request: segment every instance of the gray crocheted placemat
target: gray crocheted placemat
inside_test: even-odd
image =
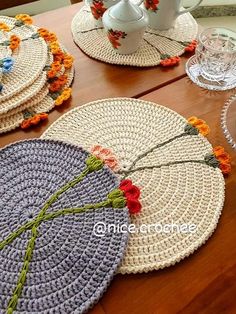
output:
[[[97,237],[93,232],[94,225],[98,222],[129,224],[128,212],[126,208],[115,209],[110,206],[92,205],[90,211],[87,206],[83,211],[78,209],[88,204],[103,204],[108,198],[108,193],[115,189],[119,183],[116,177],[107,167],[99,166],[86,151],[72,145],[50,140],[37,140],[19,142],[3,148],[0,152],[0,281],[0,313],[83,313],[99,299],[110,282],[122,259],[127,240],[127,233],[107,233],[102,237]],[[72,208],[78,208],[73,213],[68,211]]]

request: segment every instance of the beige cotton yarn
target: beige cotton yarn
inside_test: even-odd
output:
[[[3,87],[0,94],[0,133],[8,132],[20,126],[22,122],[26,119],[25,116],[28,112],[33,115],[44,112],[49,112],[55,105],[55,100],[49,90],[49,84],[47,72],[54,61],[54,57],[48,43],[43,38],[39,36],[38,32],[39,28],[33,25],[22,24],[21,26],[15,26],[16,20],[17,19],[0,15],[0,22],[8,26],[10,31],[0,30],[0,54],[2,59],[7,56],[11,56],[14,62],[12,70],[8,73],[1,76],[1,83]],[[62,88],[68,88],[72,83],[74,75],[74,68],[66,69],[62,64],[61,70],[56,73],[58,77],[63,76],[63,74],[67,74],[67,82]],[[12,51],[5,43],[10,41],[12,35],[16,35],[20,40],[18,48]],[[68,54],[65,48],[59,43],[61,50]]]
[[[141,196],[142,210],[140,214],[130,219],[139,231],[141,225],[151,226],[159,224],[163,227],[168,224],[177,224],[178,226],[194,224],[197,232],[191,233],[182,233],[176,231],[169,233],[159,232],[155,229],[145,233],[139,232],[130,234],[129,242],[124,259],[119,269],[119,273],[129,273],[146,272],[163,268],[175,264],[192,253],[207,241],[216,228],[224,202],[224,178],[219,168],[213,168],[203,163],[190,162],[190,160],[204,160],[204,156],[212,151],[212,145],[201,135],[187,135],[176,139],[156,149],[137,162],[135,167],[145,167],[160,166],[157,168],[140,170],[127,176],[141,189]],[[187,122],[185,118],[173,111],[157,104],[140,100],[125,98],[115,98],[95,101],[74,109],[64,115],[51,125],[42,136],[43,139],[57,139],[78,145],[89,151],[96,145],[111,149],[118,161],[120,171],[127,170],[136,158],[157,144],[162,143],[181,134]],[[177,161],[181,163],[171,165],[159,166]]]
[[[113,50],[108,40],[104,29],[96,29],[94,25],[94,19],[88,6],[84,6],[75,16],[71,25],[72,32],[75,43],[88,55],[93,58],[107,63],[136,66],[140,67],[155,66],[160,64],[161,60],[161,55],[180,56],[185,52],[184,48],[188,45],[184,42],[190,42],[195,39],[196,39],[198,31],[198,25],[190,13],[184,14],[178,17],[175,27],[165,31],[158,31],[148,28],[140,47],[135,53],[128,55],[120,55]]]

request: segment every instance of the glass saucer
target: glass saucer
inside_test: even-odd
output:
[[[236,69],[231,70],[231,73],[225,75],[225,76],[224,80],[219,80],[221,81],[207,79],[207,77],[204,77],[201,72],[201,68],[198,62],[197,61],[196,56],[194,55],[187,61],[186,66],[186,72],[188,76],[193,82],[199,86],[209,90],[213,90],[220,91],[231,89],[235,87],[236,87]]]
[[[231,96],[227,102],[225,104],[222,110],[221,117],[221,125],[225,136],[228,141],[235,150],[236,148],[236,94],[232,96]]]

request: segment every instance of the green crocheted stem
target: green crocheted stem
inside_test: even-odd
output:
[[[171,162],[164,164],[160,165],[146,166],[138,167],[134,169],[130,170],[122,171],[119,172],[119,174],[125,174],[124,178],[125,178],[132,173],[143,170],[151,169],[155,169],[167,166],[178,165],[178,164],[193,163],[198,163],[202,164],[209,165],[205,160],[187,160],[185,161],[177,161]]]
[[[185,42],[176,40],[172,38],[162,35],[154,33],[149,31],[145,31],[145,33],[146,33],[157,36],[158,37],[164,38],[169,40],[173,42],[176,42],[184,46],[188,45],[189,44],[191,43],[189,42]]]
[[[142,159],[155,150],[172,142],[177,139],[189,135],[185,132],[184,132],[164,142],[158,144],[154,146],[145,152],[137,156],[137,157],[133,162],[128,170],[120,172],[118,173],[121,173],[130,172],[134,167],[138,161]]]
[[[29,269],[29,265],[32,258],[36,240],[37,236],[37,227],[33,225],[32,230],[32,234],[31,238],[28,243],[26,250],[26,253],[25,253],[23,266],[20,273],[17,283],[12,296],[8,304],[7,310],[7,314],[12,314],[14,310],[15,310],[17,306],[18,300],[22,292],[24,285],[26,281],[27,275]]]
[[[38,215],[34,221],[34,223],[32,226],[32,222],[29,222],[22,226],[11,234],[4,240],[0,243],[0,249],[1,251],[4,247],[12,242],[24,232],[32,227],[34,224],[41,221],[44,215],[47,210],[58,198],[58,197],[69,189],[72,188],[81,181],[82,181],[85,176],[89,173],[89,169],[87,168],[81,173],[82,174],[66,184],[49,198],[49,199],[45,204]]]
[[[103,162],[102,162],[94,156],[90,155],[85,162],[87,167],[85,169],[80,175],[66,184],[50,197],[41,210],[38,215],[35,219],[31,228],[30,223],[26,224],[27,228],[25,228],[25,225],[21,227],[16,231],[12,233],[9,237],[0,243],[0,249],[3,249],[5,245],[7,245],[10,243],[23,232],[30,228],[32,233],[32,234],[27,246],[22,269],[18,279],[16,287],[14,290],[13,295],[8,304],[7,310],[7,314],[12,314],[15,309],[16,309],[18,301],[21,295],[26,280],[30,262],[32,258],[36,240],[37,238],[37,229],[43,220],[46,212],[49,207],[58,199],[60,195],[64,193],[71,188],[72,188],[85,178],[88,174],[94,171],[100,170],[103,166]],[[60,211],[60,214],[73,213],[69,211],[72,209],[67,209],[67,211],[64,210]],[[80,209],[74,209],[75,212],[81,211],[81,207]],[[53,213],[54,215],[57,213]]]

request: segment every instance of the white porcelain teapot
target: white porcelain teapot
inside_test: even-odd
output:
[[[142,39],[145,30],[148,24],[148,16],[146,12],[136,4],[133,3],[128,0],[122,0],[107,10],[104,14],[102,19],[104,27],[107,33],[108,38],[113,48],[117,53],[122,54],[129,54],[133,53],[138,49]]]
[[[165,30],[169,29],[174,26],[176,20],[178,16],[191,11],[198,7],[203,0],[198,0],[196,4],[190,8],[181,10],[181,0],[144,0],[142,5],[143,9],[147,12],[149,19],[149,24],[150,28],[161,30]]]

